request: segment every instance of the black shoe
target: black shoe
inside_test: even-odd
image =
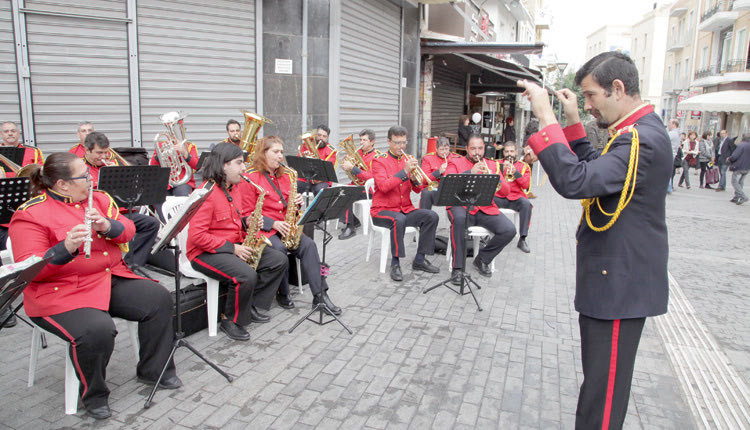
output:
[[[295,307],[294,302],[290,299],[288,295],[281,294],[277,294],[276,296],[276,300],[280,307],[284,308],[285,309],[292,309]]]
[[[450,281],[453,285],[460,286],[461,284],[462,279],[461,272],[463,272],[459,269],[453,269],[451,275]]]
[[[403,281],[403,276],[400,267],[400,265],[392,265],[390,271],[390,276],[392,280],[398,282]]]
[[[15,313],[3,326],[3,327],[8,328],[13,327],[17,325],[17,319],[15,315]],[[0,312],[0,323],[2,323],[11,314],[11,310],[9,305],[1,314]]]
[[[313,299],[312,307],[320,303],[325,304],[327,308],[331,311],[331,313],[335,315],[339,315],[342,313],[341,308],[332,303],[326,292],[316,295]]]
[[[346,226],[345,228],[338,237],[339,240],[345,240],[354,237],[356,234],[356,230],[350,226]]]
[[[183,383],[176,375],[166,378],[162,378],[159,384],[159,388],[173,390],[182,387]],[[140,377],[137,378],[139,382],[151,385],[155,384],[155,381]]]
[[[733,197],[730,201],[730,202],[735,203],[737,203],[739,199],[738,197]]]
[[[481,275],[487,277],[491,277],[492,273],[489,265],[488,264],[483,262],[479,257],[475,257],[473,261],[473,264],[480,274]]]
[[[521,237],[523,238],[519,238],[519,240],[517,244],[517,247],[525,253],[530,253],[530,249],[525,240],[525,238]]]
[[[704,188],[707,189],[715,189],[709,185],[705,185]]]
[[[93,408],[86,408],[88,415],[95,419],[100,420],[109,418],[112,414],[110,409],[108,405],[104,405],[99,407]]]
[[[412,269],[414,270],[418,270],[430,273],[439,273],[439,268],[433,265],[427,260],[426,259],[421,263],[413,262],[412,265]]]
[[[251,306],[250,311],[250,318],[251,322],[262,323],[266,323],[270,321],[270,317],[268,315],[262,314],[259,312],[255,306]]]
[[[250,337],[249,333],[245,329],[231,321],[227,319],[223,319],[220,325],[220,329],[229,337],[234,340],[243,341],[249,341]]]

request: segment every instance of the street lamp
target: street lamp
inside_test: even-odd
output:
[[[569,64],[565,62],[555,63],[558,73],[558,81],[557,90],[561,89],[563,84],[563,74],[568,65]],[[558,97],[558,122],[561,122],[562,114],[562,106],[561,102]]]

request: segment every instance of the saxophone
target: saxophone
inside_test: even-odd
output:
[[[256,271],[263,251],[266,246],[271,244],[270,240],[266,237],[259,234],[259,224],[262,217],[262,208],[266,193],[264,189],[244,176],[240,176],[246,181],[257,188],[260,192],[253,213],[247,220],[247,225],[246,236],[243,245],[252,248],[250,257],[245,261]]]
[[[303,229],[297,223],[300,216],[299,209],[294,202],[297,195],[297,172],[291,168],[282,163],[280,163],[290,174],[290,191],[287,200],[287,212],[284,221],[290,225],[289,233],[281,238],[284,245],[289,251],[296,250],[299,246]]]

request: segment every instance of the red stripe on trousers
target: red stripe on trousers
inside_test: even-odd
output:
[[[391,256],[393,257],[399,257],[399,253],[396,227],[396,223],[395,219],[391,217],[385,216],[376,215],[375,217],[377,218],[381,218],[390,219],[393,223],[393,228],[391,229],[393,234],[393,242],[395,245],[396,254]]]
[[[452,266],[455,267],[456,256],[456,252],[455,251],[456,245],[454,231],[454,217],[450,210],[447,210],[447,213],[450,218],[451,243],[452,251]]]
[[[239,310],[239,284],[237,280],[233,277],[211,266],[206,263],[201,261],[197,259],[192,260],[199,264],[203,267],[216,273],[230,280],[234,283],[235,287],[235,301],[234,306],[235,314],[233,320],[234,323],[237,323],[238,316]]]
[[[602,430],[606,430],[609,428],[612,405],[616,375],[617,360],[619,333],[620,320],[614,320],[613,324],[611,346],[611,353],[608,379],[605,406],[602,425]]]
[[[67,337],[72,347],[72,359],[78,375],[79,375],[79,379],[82,384],[84,388],[83,392],[81,396],[81,401],[83,396],[87,391],[88,385],[80,366],[77,355],[76,346],[75,340],[72,335],[68,332],[60,325],[49,317],[41,317],[51,325],[58,329],[65,337]]]

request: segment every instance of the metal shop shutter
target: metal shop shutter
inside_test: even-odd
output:
[[[365,128],[372,128],[376,134],[376,148],[387,149],[387,130],[401,121],[399,113],[401,54],[401,8],[388,2],[377,0],[352,0],[342,2],[340,74],[340,117],[338,134],[342,139],[350,134],[355,134],[355,143],[359,132]]]
[[[131,146],[132,139],[131,132],[128,66],[127,31],[125,21],[108,21],[107,18],[126,19],[126,1],[92,0],[71,2],[38,0],[25,2],[26,8],[51,13],[67,13],[86,16],[91,18],[68,17],[26,12],[28,50],[36,143],[46,153],[64,151],[77,142],[76,132],[77,122],[88,121],[93,123],[96,130],[106,133],[113,146]]]
[[[15,122],[20,130],[22,129],[20,122],[20,102],[19,98],[14,39],[13,22],[11,12],[11,6],[10,2],[0,2],[0,122],[11,121]]]
[[[244,119],[239,109],[256,110],[255,89],[255,0],[201,2],[195,1],[139,0],[137,4],[139,49],[141,120],[144,147],[152,148],[155,135],[166,130],[159,120],[159,116],[174,109],[188,114],[185,124],[187,138],[199,147],[199,151],[206,150],[210,144],[226,139],[225,124],[231,117],[243,124]]]
[[[434,69],[433,84],[434,82],[431,116],[431,136],[438,136],[442,133],[457,133],[460,117],[463,113],[465,94],[465,75],[461,72],[453,71],[435,62]]]

